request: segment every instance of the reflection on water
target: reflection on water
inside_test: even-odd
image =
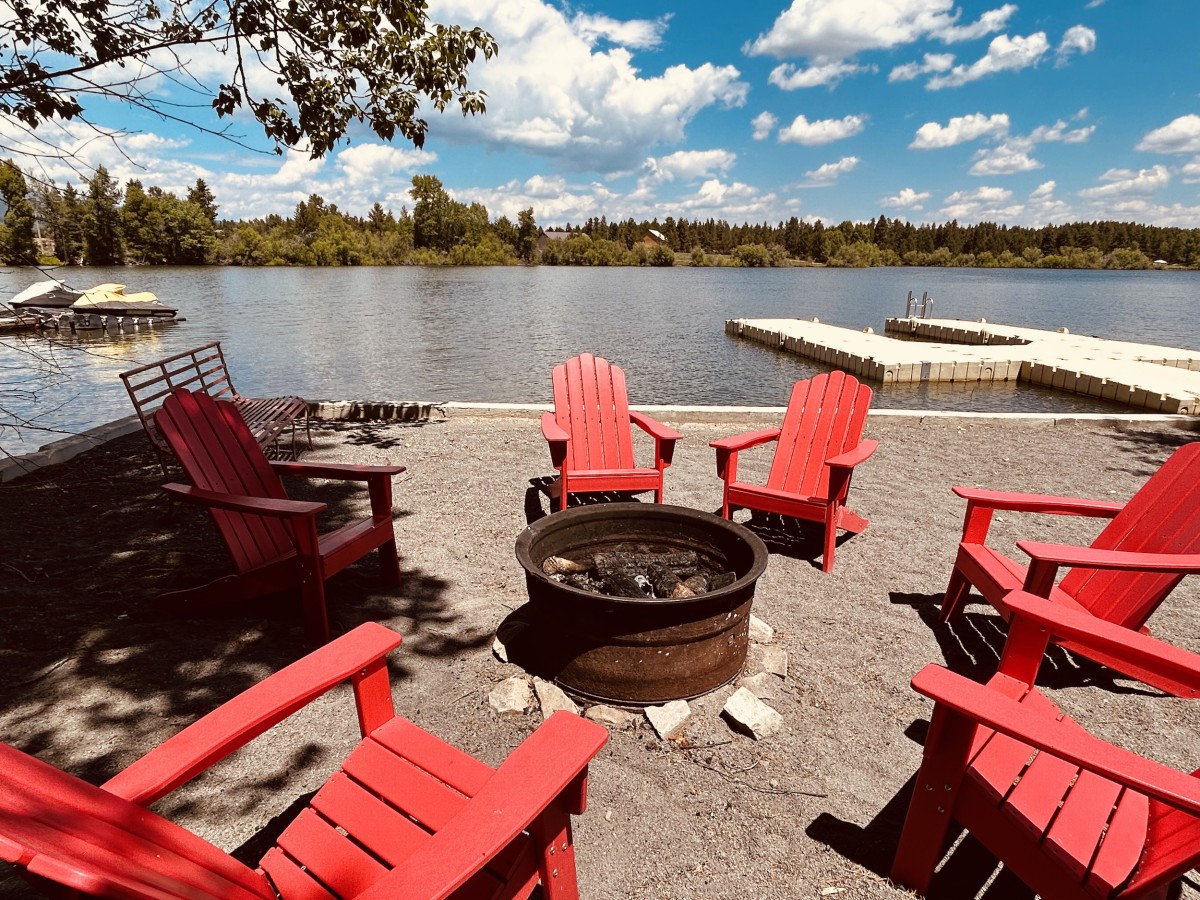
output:
[[[776,406],[784,404],[792,383],[823,369],[810,361],[725,336],[724,320],[745,317],[800,317],[881,331],[885,317],[902,314],[908,290],[931,292],[938,316],[996,321],[1180,346],[1195,345],[1193,324],[1200,282],[1192,272],[1060,272],[1036,270],[880,269],[869,270],[676,268],[672,269],[476,268],[255,269],[165,268],[60,269],[58,275],[74,288],[111,280],[156,293],[188,321],[127,332],[4,339],[0,347],[0,403],[48,428],[74,432],[133,412],[117,374],[123,370],[214,340],[221,340],[237,389],[248,394],[299,394],[312,399],[355,399],[549,403],[551,366],[576,353],[590,350],[626,368],[633,402]],[[882,407],[984,411],[1093,411],[1110,407],[1091,400],[1017,384],[878,386],[876,405]],[[24,429],[17,435],[0,414],[0,446],[12,453],[33,449],[56,435]],[[0,297],[8,297],[44,276],[29,269],[0,273]],[[22,349],[49,356],[62,372],[49,378]]]

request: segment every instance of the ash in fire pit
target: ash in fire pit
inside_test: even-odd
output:
[[[759,538],[743,526],[697,510],[659,504],[607,503],[564,510],[534,523],[517,538],[516,554],[525,571],[530,603],[520,616],[525,627],[518,642],[506,642],[510,660],[586,699],[638,706],[703,695],[734,679],[744,666],[748,645],[748,622],[755,585],[767,565],[767,549]]]
[[[736,573],[726,568],[726,564],[709,554],[694,550],[669,550],[662,546],[637,543],[615,545],[610,549],[582,559],[572,559],[556,556],[547,557],[542,564],[542,570],[554,580],[589,592],[622,597],[660,599],[686,599],[731,585],[737,578]]]

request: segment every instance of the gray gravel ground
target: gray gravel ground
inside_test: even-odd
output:
[[[753,607],[789,654],[789,674],[774,705],[786,725],[761,743],[731,731],[718,715],[731,686],[699,701],[680,741],[661,741],[647,725],[616,732],[591,769],[588,811],[576,821],[581,882],[587,896],[645,898],[881,898],[905,896],[886,881],[931,706],[907,682],[927,662],[943,663],[980,680],[992,673],[1004,625],[985,604],[972,605],[954,628],[938,624],[937,610],[954,555],[964,504],[949,491],[954,484],[1112,499],[1126,499],[1193,430],[1175,424],[872,416],[867,431],[881,446],[855,476],[850,505],[872,521],[868,531],[840,545],[833,574],[819,571],[819,531],[795,528],[773,550]],[[304,645],[295,600],[285,596],[187,617],[151,602],[163,590],[197,584],[227,571],[224,552],[203,514],[183,508],[168,514],[158,495],[159,473],[141,435],[134,435],[0,488],[1,602],[6,626],[0,634],[0,738],[96,782],[102,780],[222,700],[300,655]],[[531,483],[553,473],[535,419],[513,415],[458,415],[410,426],[345,422],[319,429],[311,459],[407,464],[395,487],[396,528],[405,578],[398,590],[384,589],[370,558],[333,579],[328,594],[335,631],[376,619],[405,635],[391,667],[398,708],[417,723],[494,765],[537,725],[538,715],[501,719],[488,708],[488,691],[518,669],[495,659],[490,648],[497,625],[524,602],[524,580],[513,554],[514,537],[549,505]],[[160,804],[161,811],[227,849],[237,848],[299,796],[319,785],[357,738],[350,695],[340,689]],[[1053,650],[1044,677],[1056,699],[1095,732],[1188,771],[1199,765],[1200,705],[1138,690],[1109,672]],[[667,478],[667,502],[712,511],[721,496],[709,440],[763,425],[749,415],[718,422],[662,417],[685,434]],[[1002,515],[992,528],[996,547],[1020,539],[1087,543],[1100,526],[1088,519]],[[1200,579],[1185,580],[1150,622],[1157,636],[1200,652]],[[935,885],[935,897],[971,897],[993,868],[965,850]],[[320,484],[302,495],[330,500],[334,517],[362,512],[362,497]],[[984,896],[1020,896],[1019,889],[1002,875]],[[1183,896],[1200,897],[1196,873],[1184,882]],[[17,897],[23,890],[9,877],[0,888]],[[759,451],[742,471],[766,465]]]

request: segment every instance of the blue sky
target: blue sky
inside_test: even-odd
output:
[[[989,221],[1029,226],[1098,218],[1200,228],[1200,20],[1193,0],[1147,3],[1120,0],[984,3],[931,0],[781,0],[734,3],[711,0],[548,2],[542,0],[430,0],[432,19],[486,27],[501,44],[498,58],[472,67],[472,82],[490,95],[486,116],[434,115],[424,150],[357,132],[324,160],[258,153],[114,105],[88,108],[94,123],[127,131],[122,154],[108,141],[88,140],[77,130],[43,132],[51,141],[73,141],[81,161],[182,194],[200,176],[214,192],[222,217],[245,218],[290,211],[312,192],[359,215],[377,200],[398,213],[414,174],[435,174],[457,200],[483,202],[494,218],[532,206],[540,225],[581,224],[591,216],[777,222],[793,216],[830,223],[887,215],[916,222]],[[233,131],[254,147],[266,148],[253,122],[233,122]],[[196,57],[191,68],[215,84],[214,60]],[[205,109],[196,109],[196,122],[222,127]],[[59,183],[79,179],[64,169],[49,169]]]

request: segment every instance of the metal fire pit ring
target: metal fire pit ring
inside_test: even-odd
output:
[[[733,680],[744,668],[748,647],[749,616],[756,582],[767,566],[768,552],[761,539],[745,527],[705,512],[677,506],[636,503],[602,503],[557,512],[530,525],[516,540],[516,557],[525,570],[530,606],[515,662],[585,699],[636,707],[701,696]],[[542,571],[542,562],[549,556],[577,557],[632,542],[661,546],[665,550],[696,550],[713,558],[738,576],[731,585],[689,599],[662,599],[603,596],[556,581]]]

